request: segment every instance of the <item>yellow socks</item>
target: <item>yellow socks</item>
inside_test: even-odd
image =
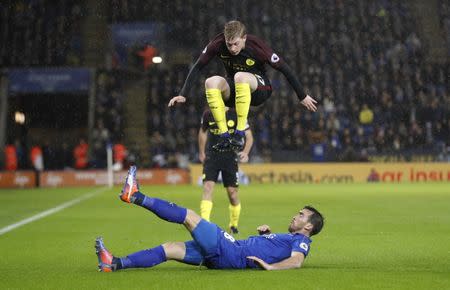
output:
[[[226,122],[225,107],[221,92],[219,89],[206,89],[206,96],[209,107],[212,113],[217,125],[219,129],[219,133],[222,134],[228,132],[228,128]]]
[[[250,85],[247,83],[237,83],[235,84],[236,96],[236,102],[235,107],[236,105],[237,121],[237,125],[236,129],[240,131],[244,131],[247,123],[247,119],[251,100],[251,92]]]
[[[202,218],[208,221],[210,221],[210,216],[212,209],[213,205],[212,201],[206,200],[201,200],[200,207],[200,213]]]
[[[241,204],[239,204],[235,206],[231,204],[229,204],[229,214],[230,220],[229,227],[233,227],[238,228],[239,219],[241,210]],[[210,221],[210,216],[212,209],[213,205],[212,201],[206,200],[201,200],[200,205],[200,214],[202,218],[208,221]]]
[[[241,210],[241,204],[235,205],[235,206],[231,204],[229,206],[229,210],[230,222],[229,227],[233,227],[238,228],[238,224]]]
[[[251,100],[251,91],[249,83],[235,83],[236,99],[237,125],[236,129],[240,131],[244,131],[247,123],[247,119]],[[222,134],[228,131],[226,122],[225,107],[222,97],[220,89],[206,89],[206,95],[208,104],[211,111],[219,129],[219,133]]]

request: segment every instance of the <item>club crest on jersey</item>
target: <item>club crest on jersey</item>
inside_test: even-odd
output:
[[[277,63],[280,59],[278,55],[274,53],[273,53],[271,57],[271,62],[273,63]]]
[[[307,244],[303,242],[299,244],[299,247],[306,251],[308,251],[308,247],[309,248]]]
[[[253,66],[255,63],[255,61],[254,60],[249,58],[249,59],[246,60],[246,64],[249,66]]]

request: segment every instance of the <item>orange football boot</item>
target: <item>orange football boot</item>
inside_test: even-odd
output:
[[[115,265],[112,264],[113,256],[105,247],[103,241],[102,237],[98,237],[95,242],[95,246],[96,252],[98,259],[98,267],[99,271],[104,272],[111,272],[115,270]]]
[[[120,197],[121,200],[128,203],[132,203],[134,199],[133,198],[134,193],[138,192],[139,190],[139,186],[136,177],[137,167],[135,166],[131,166],[128,172],[123,189],[122,190]]]

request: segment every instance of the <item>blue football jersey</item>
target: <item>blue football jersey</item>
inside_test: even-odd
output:
[[[253,261],[246,258],[248,256],[255,256],[260,258],[270,264],[278,262],[290,257],[293,251],[303,253],[306,257],[309,252],[311,241],[307,236],[300,234],[286,234],[282,233],[261,235],[262,236],[252,236],[244,240],[236,240],[230,235],[223,231],[218,231],[219,238],[218,251],[217,256],[211,258],[208,264],[214,268],[255,268],[259,266]]]

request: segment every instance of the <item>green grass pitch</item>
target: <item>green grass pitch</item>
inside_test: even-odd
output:
[[[291,218],[303,205],[310,204],[318,208],[327,218],[322,233],[314,237],[310,253],[302,269],[269,272],[260,270],[212,270],[169,262],[150,269],[134,269],[110,273],[97,273],[97,260],[94,250],[94,238],[99,235],[103,236],[107,247],[116,255],[124,255],[168,241],[183,241],[191,238],[182,226],[161,221],[151,213],[141,208],[121,202],[117,197],[119,188],[108,189],[97,195],[54,214],[0,235],[0,289],[251,289],[450,289],[450,184],[365,184],[319,185],[253,185],[241,187],[242,208],[239,239],[256,233],[256,225],[269,224],[274,232],[285,232]],[[94,188],[67,188],[63,189],[0,190],[0,229],[4,227],[98,189]],[[187,186],[144,186],[140,188],[146,194],[163,198],[193,209],[198,209],[201,191],[201,187]],[[224,228],[228,221],[228,203],[223,188],[218,186],[215,193],[212,220]]]

